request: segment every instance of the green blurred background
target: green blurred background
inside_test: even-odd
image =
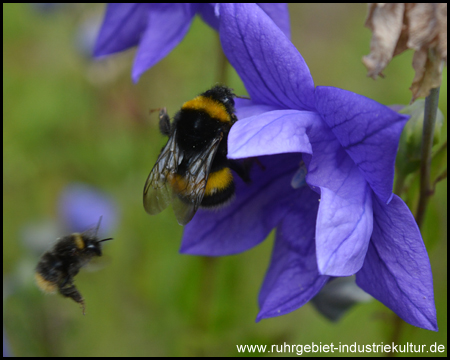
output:
[[[305,344],[312,343],[357,344],[388,343],[393,339],[393,316],[391,311],[376,301],[356,306],[337,323],[330,323],[309,304],[290,314],[256,323],[258,292],[270,259],[273,236],[257,247],[240,255],[212,259],[178,254],[182,231],[170,209],[154,217],[147,216],[142,205],[142,192],[145,181],[165,140],[157,130],[157,113],[149,114],[149,109],[166,106],[172,116],[183,103],[219,80],[220,49],[216,33],[196,17],[186,38],[166,58],[144,74],[137,85],[131,82],[132,50],[103,62],[94,62],[80,50],[83,28],[103,17],[104,5],[70,5],[50,11],[28,5],[3,4],[3,11],[3,172],[3,225],[4,329],[12,354],[19,356],[83,356],[238,355],[236,344]],[[75,181],[90,184],[110,194],[119,205],[120,219],[112,236],[116,239],[103,248],[107,263],[97,272],[82,271],[75,280],[86,301],[88,313],[84,317],[76,303],[60,296],[43,295],[33,283],[33,269],[39,258],[24,238],[24,233],[36,224],[58,221],[57,201],[62,188]],[[384,72],[387,78],[374,81],[367,76],[360,57],[369,53],[370,31],[363,27],[367,6],[357,5],[291,5],[292,39],[309,66],[316,85],[336,86],[370,97],[384,104],[408,104],[411,97],[409,87],[414,75],[411,65],[412,51],[394,59]],[[430,202],[423,233],[429,252],[434,277],[439,333],[403,324],[399,338],[400,343],[447,345],[447,180],[438,184],[437,192]],[[245,88],[230,67],[228,84],[239,94],[245,94]],[[440,98],[440,108],[447,117],[446,68]]]

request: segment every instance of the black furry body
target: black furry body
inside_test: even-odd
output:
[[[74,285],[74,278],[82,267],[88,263],[93,257],[102,255],[101,246],[101,242],[111,239],[100,240],[95,236],[89,232],[83,234],[75,233],[59,239],[52,248],[43,254],[36,268],[36,280],[39,287],[46,292],[53,292],[58,291],[61,295],[71,298],[81,305],[84,314],[84,300],[81,294]]]
[[[144,189],[144,205],[148,213],[153,214],[159,213],[174,198],[173,193],[179,201],[174,206],[175,213],[180,224],[185,225],[195,213],[198,207],[218,207],[228,202],[234,196],[235,186],[230,168],[246,181],[249,181],[248,172],[236,161],[227,159],[227,142],[230,129],[237,120],[234,105],[234,95],[231,89],[224,86],[216,86],[184,104],[171,123],[165,108],[160,113],[160,132],[169,137],[168,143],[162,150],[155,166],[150,174]]]

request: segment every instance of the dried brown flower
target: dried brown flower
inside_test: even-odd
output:
[[[410,89],[413,95],[412,102],[419,97],[427,97],[431,89],[440,86],[442,78],[442,69],[447,60],[447,3],[373,3],[369,5],[369,10],[365,25],[372,30],[371,51],[369,55],[363,57],[363,62],[368,70],[368,76],[376,79],[378,75],[383,76],[382,71],[393,57],[408,49],[414,49],[414,54],[412,64],[415,71],[415,76]]]

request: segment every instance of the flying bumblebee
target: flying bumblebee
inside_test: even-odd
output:
[[[230,88],[221,85],[217,86],[184,103],[171,123],[165,108],[160,111],[159,127],[162,134],[169,137],[147,179],[144,189],[144,207],[147,213],[154,215],[159,213],[171,203],[179,225],[186,225],[192,218],[199,207],[206,208],[215,208],[225,204],[231,200],[235,192],[235,186],[231,169],[235,171],[245,182],[249,182],[248,169],[237,161],[227,159],[227,141],[229,132],[234,123],[238,120],[235,114],[234,101],[235,95]]]
[[[52,248],[43,254],[35,270],[35,277],[38,287],[45,292],[54,294],[57,290],[62,295],[70,298],[80,304],[84,316],[85,312],[85,303],[83,297],[74,284],[74,278],[82,267],[88,263],[93,257],[102,255],[101,243],[113,239],[109,238],[99,240],[97,235],[101,220],[101,217],[98,224],[95,229],[90,229],[82,233],[74,233],[70,235],[59,238]]]

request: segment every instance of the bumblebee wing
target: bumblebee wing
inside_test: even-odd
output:
[[[172,179],[175,178],[177,169],[183,158],[183,153],[176,144],[176,129],[173,134],[169,139],[166,145],[161,152],[154,166],[147,179],[144,189],[143,201],[146,212],[152,215],[157,214],[166,208],[171,203],[175,196],[174,190],[170,184]]]
[[[198,154],[191,158],[186,175],[182,182],[182,188],[177,189],[176,193],[180,196],[175,197],[173,201],[173,207],[177,220],[180,225],[185,225],[192,219],[201,203],[204,195],[207,182],[211,167],[221,141],[223,137],[223,133],[220,133],[217,137],[212,140],[205,151]],[[177,183],[179,186],[180,182]]]

